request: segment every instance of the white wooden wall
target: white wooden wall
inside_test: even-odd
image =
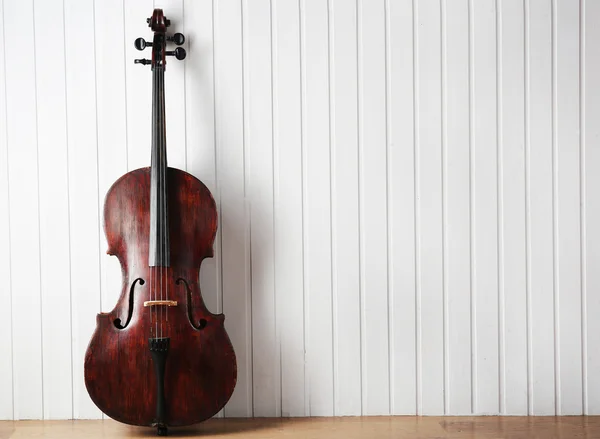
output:
[[[600,25],[600,1],[585,0],[155,0],[186,38],[186,62],[170,62],[166,78],[169,163],[201,178],[216,195],[221,221],[214,259],[204,264],[201,279],[208,306],[227,315],[226,325],[237,354],[240,378],[224,416],[293,416],[411,414],[600,414]],[[119,175],[150,163],[150,70],[133,63],[135,37],[152,38],[144,20],[153,10],[153,0],[1,0],[0,65],[0,419],[100,418],[101,414],[88,397],[83,382],[83,354],[95,324],[95,313],[113,308],[121,285],[118,261],[107,256],[101,220],[104,193]]]

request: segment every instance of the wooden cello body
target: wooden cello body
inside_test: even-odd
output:
[[[106,195],[104,211],[104,224],[108,245],[108,253],[117,257],[121,263],[123,280],[121,295],[112,312],[98,314],[96,327],[85,356],[85,383],[92,400],[108,416],[124,423],[157,427],[159,435],[167,434],[167,426],[189,425],[206,419],[217,413],[229,399],[235,386],[237,370],[234,351],[224,327],[224,316],[210,313],[202,300],[199,283],[199,269],[204,258],[213,256],[213,243],[217,228],[217,211],[213,197],[203,183],[184,171],[167,167],[164,114],[164,70],[165,44],[168,38],[164,34],[169,21],[156,9],[149,23],[155,32],[153,46],[153,137],[151,167],[131,171],[116,181]]]

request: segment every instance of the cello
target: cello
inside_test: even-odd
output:
[[[211,193],[203,183],[187,172],[167,166],[166,149],[164,75],[168,55],[182,61],[186,55],[184,48],[167,51],[167,43],[184,44],[183,34],[165,35],[170,22],[165,18],[161,9],[156,9],[147,21],[154,34],[152,43],[139,38],[134,41],[137,50],[152,49],[152,59],[135,60],[135,64],[152,65],[152,129],[151,166],[126,173],[113,184],[106,195],[104,207],[104,228],[108,245],[107,254],[118,257],[122,270],[122,290],[115,308],[107,313],[99,313],[96,318],[96,327],[85,354],[84,373],[86,387],[93,402],[109,417],[127,424],[156,427],[158,435],[167,435],[169,426],[184,426],[200,422],[214,415],[226,404],[234,390],[237,374],[235,354],[224,326],[224,314],[213,314],[206,308],[201,295],[199,283],[200,266],[204,258],[213,257],[213,244],[217,229],[217,208]]]

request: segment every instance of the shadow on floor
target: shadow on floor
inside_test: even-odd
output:
[[[198,437],[216,435],[220,435],[269,429],[275,428],[279,426],[282,428],[286,421],[286,418],[255,418],[250,422],[244,418],[213,418],[202,423],[187,427],[169,427],[169,436],[180,437]],[[156,430],[153,428],[128,426],[129,432],[130,437],[156,437]]]

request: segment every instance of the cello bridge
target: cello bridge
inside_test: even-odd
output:
[[[161,306],[166,306],[170,307],[177,306],[177,301],[169,300],[153,300],[149,301],[146,301],[143,303],[144,307]]]

